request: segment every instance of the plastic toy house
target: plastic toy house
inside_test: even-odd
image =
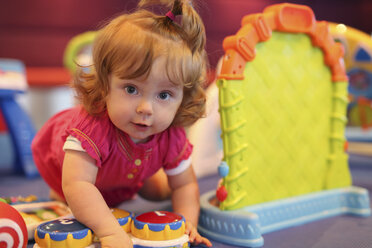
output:
[[[364,189],[351,186],[351,178],[348,166],[348,157],[345,151],[346,140],[344,134],[346,121],[347,95],[347,81],[343,61],[343,49],[341,43],[335,43],[328,30],[328,24],[324,21],[316,21],[313,11],[306,6],[285,3],[268,7],[262,13],[245,16],[242,20],[242,25],[236,35],[225,38],[223,45],[225,52],[221,73],[217,82],[219,89],[219,104],[224,154],[224,161],[219,168],[219,173],[223,180],[217,191],[209,192],[202,196],[201,205],[200,232],[206,236],[219,241],[241,246],[258,247],[263,245],[262,234],[326,217],[348,213],[364,216],[370,215],[368,192]],[[215,194],[219,203],[212,204]]]

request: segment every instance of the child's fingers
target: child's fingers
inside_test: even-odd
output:
[[[202,238],[198,233],[195,237],[194,243],[197,244],[198,244],[202,243],[203,239]]]
[[[193,229],[193,225],[191,223],[187,222],[186,223],[185,230],[185,234],[189,235],[190,234],[192,229]]]
[[[206,238],[202,237],[202,242],[200,242],[204,244],[208,247],[212,247],[212,243]]]
[[[194,228],[190,231],[189,235],[189,239],[191,243],[195,243],[195,240],[198,234],[195,228]]]
[[[195,227],[190,222],[186,222],[185,233],[185,234],[189,234],[187,235],[195,237],[198,233]]]
[[[207,239],[199,235],[197,235],[195,239],[193,244],[196,245],[203,244],[207,246],[207,247],[211,247],[212,246],[211,242]]]
[[[211,247],[212,245],[212,244],[208,239],[203,237],[196,231],[195,232],[195,237],[192,242],[190,238],[190,242],[195,245],[203,244],[207,246],[207,247]]]
[[[189,242],[195,245],[203,244],[207,246],[208,247],[212,247],[212,243],[206,238],[202,237],[197,231],[197,230],[190,222],[186,222],[185,234],[189,235]]]

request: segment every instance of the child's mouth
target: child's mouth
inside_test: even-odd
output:
[[[150,127],[148,125],[139,123],[133,123],[137,130],[142,131],[144,131],[148,129]]]
[[[148,126],[144,124],[136,123],[135,125],[142,127],[148,127]]]

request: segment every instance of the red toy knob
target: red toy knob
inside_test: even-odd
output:
[[[225,187],[224,186],[220,186],[217,190],[216,192],[216,196],[219,201],[222,202],[227,198],[228,193]]]

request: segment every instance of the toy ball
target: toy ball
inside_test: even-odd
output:
[[[27,240],[28,240],[26,224],[21,216],[18,211],[8,204],[0,201],[0,248],[23,248],[27,247]]]
[[[226,162],[224,161],[222,161],[218,168],[218,172],[221,178],[222,177],[226,177],[229,173],[229,168]]]

